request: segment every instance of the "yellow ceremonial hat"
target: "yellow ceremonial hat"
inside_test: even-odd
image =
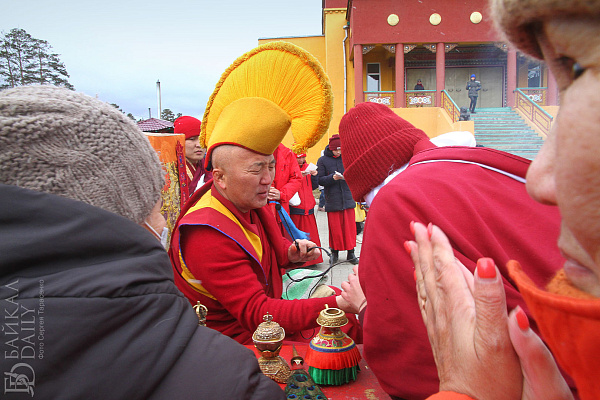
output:
[[[212,150],[219,145],[230,144],[240,146],[261,154],[268,155],[273,153],[290,128],[294,139],[292,150],[297,153],[303,153],[308,148],[314,146],[327,131],[332,116],[333,100],[330,82],[320,64],[311,54],[299,47],[287,42],[271,42],[257,47],[238,58],[223,74],[208,102],[201,126],[200,142],[207,150],[205,165],[210,168]]]

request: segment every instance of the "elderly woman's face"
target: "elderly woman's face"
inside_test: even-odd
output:
[[[545,24],[544,31],[538,38],[546,61],[557,81],[561,94],[561,107],[551,134],[528,172],[527,185],[529,193],[538,201],[559,206],[562,217],[561,234],[558,245],[567,260],[564,267],[566,273],[574,285],[591,294],[600,297],[600,21],[588,19],[556,19]]]

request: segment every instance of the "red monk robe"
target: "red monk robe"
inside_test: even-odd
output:
[[[319,246],[321,246],[317,224],[314,214],[314,209],[316,202],[312,191],[318,187],[318,177],[307,174],[302,177],[302,185],[298,193],[301,203],[297,206],[290,206],[290,217],[298,229],[310,234],[310,240]],[[314,265],[323,262],[322,255],[318,259],[305,263],[304,266]],[[309,164],[305,162],[300,169],[301,172],[305,172]]]
[[[275,175],[272,185],[272,187],[280,191],[280,199],[275,199],[288,214],[290,213],[289,206],[289,201],[298,191],[301,187],[301,174],[297,163],[295,154],[288,148],[280,143],[273,153],[276,162]],[[292,239],[284,228],[274,203],[273,202],[270,206],[273,213],[280,228],[281,233],[290,240]]]
[[[207,326],[217,330],[243,344],[250,344],[252,334],[267,312],[286,330],[286,339],[296,341],[308,341],[317,331],[316,318],[325,305],[336,306],[335,296],[302,300],[281,300],[283,267],[295,266],[288,261],[287,252],[291,242],[282,237],[273,215],[268,206],[242,214],[209,183],[196,191],[183,210],[174,232],[169,254],[175,270],[175,283],[193,305],[199,301],[208,308]],[[362,333],[355,318],[349,314],[350,321],[346,330],[358,343],[362,343]]]

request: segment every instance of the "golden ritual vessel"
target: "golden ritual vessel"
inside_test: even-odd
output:
[[[279,383],[286,383],[291,374],[291,370],[287,363],[279,354],[285,335],[285,331],[278,323],[273,321],[273,316],[268,313],[263,318],[264,322],[259,325],[252,336],[253,341],[256,348],[260,352],[261,356],[258,360],[259,365],[263,373],[270,378]]]
[[[349,322],[344,311],[338,308],[331,308],[327,306],[320,313],[316,321],[321,327],[317,335],[311,340],[306,357],[307,364],[309,364],[309,374],[318,385],[341,385],[356,380],[359,369],[358,363],[362,359],[353,339],[346,335],[340,328]]]

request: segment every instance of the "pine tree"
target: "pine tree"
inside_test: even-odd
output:
[[[163,108],[161,115],[161,119],[166,120],[172,122],[174,122],[176,118],[175,115],[171,109],[165,108],[164,110]]]
[[[34,38],[22,29],[14,28],[8,33],[3,32],[0,38],[0,89],[31,84],[50,84],[74,89],[67,79],[69,75],[64,65],[60,60],[58,54],[52,52],[52,46],[46,41]]]

